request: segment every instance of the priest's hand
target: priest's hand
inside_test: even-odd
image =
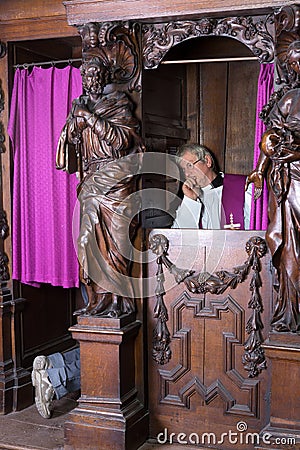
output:
[[[186,196],[194,200],[197,200],[200,196],[201,192],[201,188],[197,185],[196,180],[193,178],[191,177],[186,179],[182,187],[183,193]]]

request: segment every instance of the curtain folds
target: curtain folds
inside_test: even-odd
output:
[[[73,226],[73,211],[75,206],[77,180],[75,175],[70,175],[55,169],[56,148],[59,136],[71,106],[72,99],[82,94],[82,81],[79,69],[69,66],[62,69],[52,67],[47,69],[34,67],[31,73],[26,70],[17,69],[15,74],[8,131],[12,143],[14,163],[13,186],[12,263],[12,278],[37,287],[41,283],[46,283],[67,288],[79,286],[79,271],[77,257],[73,242],[72,232]]]
[[[260,154],[259,143],[266,128],[263,122],[259,117],[259,114],[264,106],[267,104],[274,88],[274,64],[261,64],[260,72],[258,82],[256,116],[256,129],[254,147],[254,151],[253,168],[255,168]],[[254,190],[253,188],[250,223],[250,229],[255,230],[266,230],[268,225],[268,192],[265,180],[261,197],[256,201],[254,201]]]

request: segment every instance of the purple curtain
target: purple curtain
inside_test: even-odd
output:
[[[253,168],[255,168],[260,154],[259,143],[266,128],[263,122],[259,117],[259,114],[266,103],[268,102],[269,98],[273,91],[274,77],[274,68],[273,64],[261,64],[261,67],[258,82],[257,102],[256,111],[256,128],[254,148],[254,155]],[[268,192],[265,180],[261,197],[255,202],[254,199],[254,193],[253,191],[252,199],[250,223],[250,229],[255,230],[266,230],[268,223]]]
[[[66,288],[79,286],[79,272],[76,252],[73,244],[72,231],[73,210],[75,206],[77,180],[75,175],[69,175],[64,172],[56,170],[55,165],[56,148],[59,136],[71,106],[72,99],[82,94],[82,81],[79,69],[69,66],[63,69],[53,68],[43,69],[35,66],[30,74],[27,70],[17,69],[15,74],[8,131],[12,142],[14,162],[13,191],[12,262],[12,278],[37,287],[41,283],[49,283],[55,286],[62,286]]]

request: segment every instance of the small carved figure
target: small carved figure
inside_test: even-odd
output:
[[[275,310],[271,323],[273,330],[283,332],[300,332],[300,312],[299,308],[300,282],[299,260],[300,254],[300,89],[299,85],[300,63],[300,41],[296,41],[289,45],[286,54],[286,65],[287,69],[294,72],[293,88],[287,91],[272,107],[266,119],[267,131],[263,134],[260,144],[261,154],[256,167],[248,176],[246,186],[250,183],[254,183],[256,200],[261,194],[263,181],[263,177],[267,176],[269,192],[269,223],[266,235],[266,239],[272,255],[272,260],[276,273],[274,285],[277,295]]]
[[[82,180],[78,188],[78,197],[81,209],[80,213],[81,221],[78,242],[78,255],[81,268],[81,280],[86,287],[88,302],[84,308],[75,312],[75,314],[101,314],[116,316],[134,311],[134,293],[130,275],[130,259],[131,244],[136,228],[132,195],[135,192],[139,161],[138,157],[130,157],[142,150],[141,140],[138,134],[139,123],[132,113],[133,106],[125,93],[110,89],[110,69],[97,57],[93,57],[82,65],[81,70],[85,94],[74,100],[72,108],[59,140],[57,156],[57,168],[70,171],[78,171],[82,173]],[[78,162],[72,167],[75,155]]]

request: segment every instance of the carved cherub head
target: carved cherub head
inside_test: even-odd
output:
[[[109,68],[97,57],[93,57],[83,63],[80,69],[82,78],[83,87],[86,93],[97,94],[102,94],[104,88],[110,81],[111,76]]]
[[[99,31],[99,25],[96,23],[89,23],[84,25],[77,28],[82,38],[82,51],[84,52],[91,48],[95,48],[99,46],[99,39],[98,35]]]

